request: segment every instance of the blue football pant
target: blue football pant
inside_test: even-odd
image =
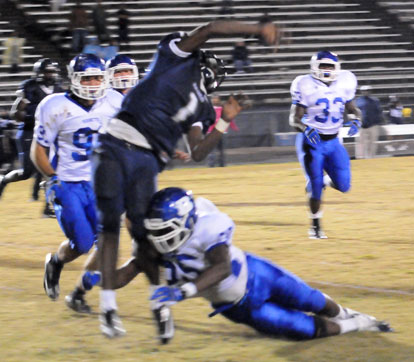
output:
[[[324,141],[323,139],[319,145],[311,145],[303,134],[299,133],[296,140],[296,147],[298,158],[306,175],[307,180],[311,183],[311,196],[313,199],[320,200],[324,185],[323,183],[324,169],[330,177],[336,189],[342,192],[349,191],[351,184],[351,173],[349,156],[345,148],[340,142],[338,138]]]
[[[281,336],[296,339],[309,339],[314,337],[316,331],[314,318],[305,312],[319,313],[326,304],[325,296],[319,291],[312,288],[299,278],[286,270],[266,260],[251,254],[246,253],[249,273],[249,278],[246,295],[238,304],[222,313],[225,317],[235,322],[246,324],[265,334]]]
[[[76,250],[83,255],[88,252],[96,241],[98,224],[95,198],[91,183],[86,181],[76,182],[67,182],[61,181],[61,186],[57,188],[54,206],[56,217],[63,231],[70,242],[71,248]]]
[[[133,236],[137,241],[145,238],[146,234],[143,223],[147,208],[152,196],[157,190],[157,177],[159,170],[158,161],[152,152],[133,146],[129,146],[123,141],[106,134],[100,136],[100,146],[93,155],[94,185],[99,213],[100,228],[104,231],[115,233],[119,233],[121,216],[126,210],[126,216],[131,222]]]

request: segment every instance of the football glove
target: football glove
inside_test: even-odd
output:
[[[48,179],[46,183],[46,198],[48,202],[52,204],[58,201],[56,195],[56,193],[61,185],[60,181],[57,176],[58,175],[54,175]]]
[[[176,303],[185,299],[185,294],[182,289],[175,287],[161,286],[156,289],[150,298],[150,300],[151,300],[158,303],[163,303],[167,305],[172,305]]]
[[[304,131],[304,134],[305,136],[311,144],[316,145],[318,145],[321,141],[321,139],[319,133],[313,128],[309,126],[308,125]]]
[[[344,123],[344,126],[350,126],[348,133],[348,136],[352,137],[353,136],[358,133],[359,129],[361,126],[361,122],[357,119],[352,119],[354,120],[350,120]]]

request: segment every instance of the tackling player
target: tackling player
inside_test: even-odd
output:
[[[321,205],[321,199],[322,191],[325,186],[330,186],[342,192],[349,191],[351,184],[350,160],[347,151],[338,138],[338,132],[342,125],[350,125],[348,135],[353,136],[357,133],[361,125],[361,113],[353,101],[357,85],[356,77],[352,72],[340,69],[340,63],[336,54],[328,51],[322,51],[312,56],[310,63],[311,74],[297,76],[292,83],[291,88],[292,103],[289,120],[290,125],[300,132],[297,137],[296,144],[298,158],[304,170],[307,180],[306,190],[309,196],[310,217],[312,221],[308,236],[313,239],[327,238],[321,227],[320,220],[322,216]],[[344,111],[346,110],[348,121],[344,123]],[[325,170],[327,175],[323,176]]]
[[[187,298],[200,297],[207,299],[215,310],[209,316],[220,314],[233,322],[245,324],[264,334],[297,339],[310,339],[331,336],[356,331],[377,331],[388,332],[392,330],[388,324],[368,315],[342,307],[320,291],[312,288],[299,278],[286,270],[267,260],[241,250],[232,244],[235,225],[229,216],[219,211],[211,201],[201,198],[194,201],[191,193],[179,188],[170,187],[157,192],[151,200],[144,223],[151,243],[161,256],[160,264],[164,266],[168,286],[150,285],[151,303],[159,306],[172,305]],[[173,330],[170,326],[169,338],[173,337]]]
[[[106,96],[107,80],[105,63],[95,55],[89,54],[80,54],[70,61],[68,71],[71,84],[70,93],[60,93],[46,97],[39,105],[36,111],[36,119],[35,134],[32,146],[32,160],[40,171],[49,178],[46,190],[48,200],[54,204],[55,212],[60,225],[68,239],[61,243],[56,253],[47,254],[45,262],[44,286],[46,294],[54,301],[60,296],[59,281],[61,271],[65,263],[70,262],[90,250],[97,238],[97,220],[95,199],[91,182],[91,166],[90,157],[93,140],[99,128],[119,110],[123,98],[117,91]],[[48,153],[49,147],[52,151],[49,160]]]
[[[157,53],[150,67],[150,72],[127,95],[117,116],[109,122],[108,126],[100,136],[101,147],[97,151],[96,167],[94,177],[95,188],[102,232],[99,237],[99,257],[102,275],[101,308],[101,329],[104,335],[112,337],[126,333],[118,316],[114,287],[116,287],[116,269],[121,215],[126,211],[126,216],[131,222],[132,235],[139,248],[137,264],[152,256],[147,254],[148,249],[143,221],[147,206],[156,189],[156,181],[157,175],[173,155],[177,141],[183,134],[187,135],[193,160],[200,161],[215,147],[228,127],[230,121],[243,109],[243,104],[233,96],[223,105],[222,119],[216,124],[215,129],[204,138],[203,134],[215,120],[215,113],[207,94],[217,88],[223,80],[225,73],[222,61],[209,52],[203,52],[198,49],[211,37],[230,34],[247,34],[260,36],[269,44],[278,44],[281,30],[273,24],[250,24],[228,21],[216,21],[201,27],[189,34],[175,33],[164,37],[159,44]],[[154,270],[144,270],[154,285],[158,283],[158,269]],[[151,264],[143,264],[151,268]],[[198,127],[191,126],[198,123]]]

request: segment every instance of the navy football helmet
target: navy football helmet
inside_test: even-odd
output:
[[[68,66],[68,76],[71,82],[71,91],[77,96],[83,99],[92,100],[98,99],[104,96],[108,85],[105,63],[101,58],[93,54],[80,54],[71,60]],[[92,76],[97,76],[102,79],[101,83],[98,85],[82,85],[81,82],[83,77],[89,77]]]
[[[311,71],[311,75],[315,78],[322,81],[326,82],[330,82],[335,80],[341,68],[340,63],[336,54],[329,51],[320,51],[311,57],[310,65]],[[324,64],[333,66],[332,69],[320,69],[320,65],[326,65]]]
[[[113,88],[118,89],[128,89],[134,87],[138,82],[138,69],[136,65],[134,60],[127,56],[122,54],[119,54],[107,61],[106,66],[108,74],[110,84]]]
[[[192,234],[197,218],[196,206],[193,198],[191,192],[180,188],[170,187],[159,191],[152,197],[144,223],[144,225],[148,233],[148,238],[159,252],[163,254],[172,252],[186,242]]]
[[[35,62],[33,67],[33,71],[35,75],[36,82],[43,83],[48,86],[53,85],[58,81],[59,75],[59,68],[58,63],[54,62],[48,58],[42,58]]]
[[[224,80],[227,74],[225,66],[223,60],[219,58],[213,53],[210,51],[201,51],[201,58],[200,62],[202,75],[207,92],[211,93],[217,89]]]

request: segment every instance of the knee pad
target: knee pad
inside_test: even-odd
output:
[[[115,212],[111,212],[107,211],[105,214],[101,212],[99,213],[100,219],[99,231],[107,232],[117,234],[120,232],[121,218],[119,214]]]

